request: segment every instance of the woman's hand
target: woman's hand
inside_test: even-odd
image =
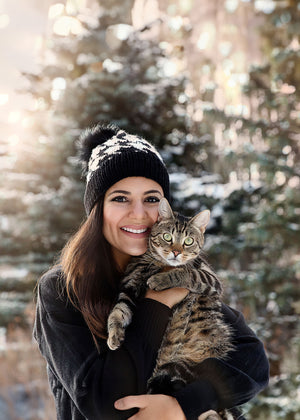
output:
[[[177,288],[172,288],[161,291],[155,291],[151,289],[148,289],[146,293],[145,297],[148,298],[158,301],[170,307],[171,308],[176,304],[183,300],[187,295],[190,291],[184,288],[183,288],[175,287]]]
[[[118,400],[115,403],[115,408],[119,410],[125,410],[133,408],[139,408],[139,412],[127,420],[151,420],[155,419],[164,420],[187,420],[179,404],[175,398],[170,396],[164,395],[148,394],[146,395],[128,396]]]

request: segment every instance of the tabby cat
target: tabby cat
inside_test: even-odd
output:
[[[144,297],[148,288],[158,291],[174,287],[187,288],[191,292],[178,304],[174,308],[159,350],[155,368],[151,377],[148,382],[148,393],[173,395],[172,393],[197,378],[197,365],[208,357],[225,358],[232,348],[230,327],[222,320],[221,303],[222,286],[220,281],[203,258],[202,250],[205,229],[209,221],[210,214],[208,210],[202,211],[192,218],[188,218],[173,212],[167,200],[163,198],[159,204],[159,219],[153,226],[149,239],[147,252],[139,257],[133,257],[127,268],[121,287],[117,302],[110,314],[108,320],[108,338],[107,342],[110,349],[114,350],[118,348],[124,339],[126,327],[130,324],[134,308],[138,299]],[[210,411],[202,419],[229,419],[229,414]]]

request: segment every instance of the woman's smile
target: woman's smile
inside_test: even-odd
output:
[[[158,214],[158,205],[160,200],[163,196],[163,191],[160,185],[154,181],[150,179],[142,177],[128,177],[116,183],[106,192],[104,200],[103,221],[103,234],[112,247],[114,258],[121,269],[126,266],[131,256],[136,256],[141,255],[146,252],[147,246],[147,239],[153,225],[157,220]]]
[[[144,238],[146,235],[146,237],[149,235],[151,228],[150,228],[146,226],[123,226],[125,227],[121,227],[121,229],[124,233],[134,235],[136,235],[131,237],[140,237]]]

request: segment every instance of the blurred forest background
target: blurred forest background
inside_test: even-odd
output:
[[[0,349],[0,420],[55,420],[54,407],[48,389],[44,362],[31,338],[34,310],[33,292],[38,278],[53,262],[71,233],[76,230],[84,216],[82,200],[84,185],[76,159],[75,141],[83,128],[97,122],[114,122],[129,132],[138,133],[155,143],[163,155],[171,174],[174,208],[190,215],[206,207],[213,212],[207,235],[206,249],[209,259],[226,283],[226,302],[243,312],[248,322],[265,344],[271,367],[270,387],[243,408],[249,420],[300,419],[299,329],[300,297],[300,251],[299,247],[300,189],[300,3],[296,0],[70,0],[61,1],[45,0],[2,1],[0,15],[2,74],[0,97]],[[18,74],[17,92],[22,107],[13,104],[3,76],[7,78]],[[16,46],[20,46],[14,73],[5,66]],[[26,69],[26,50],[31,63]]]

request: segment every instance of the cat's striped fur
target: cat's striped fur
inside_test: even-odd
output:
[[[197,378],[197,367],[204,359],[212,357],[224,359],[232,348],[230,327],[222,320],[221,304],[222,284],[214,272],[203,258],[202,249],[204,241],[204,232],[209,220],[209,210],[204,211],[191,218],[187,218],[172,211],[166,199],[162,199],[159,206],[159,220],[152,228],[147,252],[142,256],[133,258],[127,269],[126,274],[121,284],[121,290],[117,302],[108,319],[108,346],[113,350],[120,346],[124,338],[126,327],[131,321],[133,311],[138,299],[144,297],[148,287],[157,291],[175,287],[182,287],[191,291],[184,300],[175,306],[161,345],[152,377],[148,380],[148,393],[160,393],[170,395],[176,390]],[[200,419],[230,419],[229,414],[224,412],[219,414],[211,412]]]

